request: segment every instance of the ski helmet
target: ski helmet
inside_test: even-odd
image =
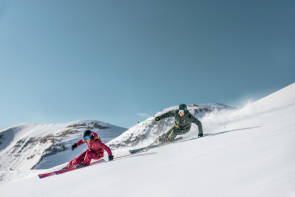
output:
[[[180,104],[179,106],[179,110],[187,111],[187,105],[185,104]]]
[[[87,136],[90,136],[91,134],[91,130],[86,130],[85,132],[84,130],[83,137],[83,138]]]

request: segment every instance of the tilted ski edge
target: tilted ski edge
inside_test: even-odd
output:
[[[46,173],[40,174],[38,174],[38,176],[40,179],[48,177],[54,175],[58,175],[71,171],[76,170],[81,168],[69,168],[67,169],[62,169]],[[89,166],[85,166],[87,167],[97,164],[105,162],[105,160],[103,159],[99,159],[99,160],[92,162]]]

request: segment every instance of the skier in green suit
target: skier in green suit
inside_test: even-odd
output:
[[[189,132],[192,123],[194,123],[198,126],[199,134],[198,132],[198,137],[202,137],[203,135],[203,131],[201,122],[191,114],[188,110],[186,105],[184,104],[180,104],[178,110],[173,110],[155,118],[155,121],[159,121],[166,118],[170,117],[174,117],[175,119],[174,125],[170,130],[159,137],[156,141],[157,142],[163,143],[173,141],[176,137],[177,135],[181,135],[186,133]]]

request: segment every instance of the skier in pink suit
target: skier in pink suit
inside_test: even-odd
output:
[[[67,168],[78,168],[90,165],[91,160],[93,159],[97,160],[103,157],[104,155],[104,149],[108,154],[109,160],[113,160],[113,156],[110,148],[102,142],[100,138],[96,133],[89,130],[86,130],[83,135],[83,139],[80,140],[76,143],[72,145],[72,150],[73,150],[83,143],[87,143],[88,147],[88,149],[77,157],[72,160],[67,164]]]

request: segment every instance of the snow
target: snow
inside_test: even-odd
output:
[[[255,102],[251,103],[240,109],[208,114],[201,119],[204,125],[205,137],[195,140],[177,143],[150,150],[150,151],[114,161],[104,163],[87,168],[81,169],[64,174],[43,179],[40,179],[35,175],[41,171],[36,170],[26,177],[1,185],[0,190],[1,196],[80,196],[85,195],[143,197],[158,196],[183,196],[187,197],[194,196],[210,197],[214,196],[241,197],[278,197],[282,196],[287,197],[295,196],[295,150],[294,146],[295,136],[295,124],[294,120],[295,112],[295,82],[289,86],[275,93]],[[116,149],[116,155],[123,154],[120,149]]]

